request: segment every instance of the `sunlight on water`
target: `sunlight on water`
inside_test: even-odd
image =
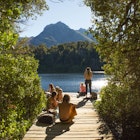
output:
[[[100,80],[92,81],[92,90],[96,92],[99,92],[101,88],[107,85],[107,80],[103,79],[98,79]]]
[[[56,86],[60,86],[63,90],[65,92],[75,92],[79,91],[79,86],[81,82],[84,82],[84,79],[83,74],[79,73],[77,75],[77,73],[75,74],[39,74],[39,75],[41,79],[41,84],[43,89],[45,90],[49,89],[48,88],[49,83],[53,83]],[[107,77],[102,73],[95,73],[92,79],[92,90],[96,92],[99,92],[101,88],[107,84],[107,79],[106,79]]]

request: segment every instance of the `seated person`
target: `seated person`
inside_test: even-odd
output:
[[[56,92],[52,92],[51,97],[48,98],[47,105],[47,110],[48,112],[56,115],[56,111],[58,104],[57,100],[56,99],[57,95]]]
[[[59,117],[60,121],[64,123],[69,123],[73,121],[71,120],[73,120],[75,115],[77,115],[76,109],[74,104],[70,103],[70,96],[67,94],[65,94],[63,98],[63,99],[62,103],[60,103],[58,104],[59,110]]]
[[[63,90],[58,86],[56,86],[57,97],[57,101],[60,102],[62,102],[63,98]]]
[[[45,93],[46,93],[46,97],[50,97],[53,92],[56,92],[55,86],[51,83],[50,82],[48,89]]]
[[[79,90],[78,94],[79,92],[79,96],[85,96],[86,94],[86,87],[84,83],[82,81],[80,84]]]

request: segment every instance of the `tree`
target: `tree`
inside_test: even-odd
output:
[[[41,46],[30,48],[33,50],[34,56],[38,61],[39,59],[39,67],[38,72],[41,73],[59,73],[70,73],[83,72],[83,69],[87,66],[91,66],[92,69],[96,71],[101,70],[101,68],[103,64],[104,63],[100,62],[99,56],[95,49],[94,48],[94,43],[82,42],[79,42],[75,43],[67,43],[56,46],[55,46],[48,48],[44,46],[40,45]]]
[[[140,33],[140,0],[111,0],[113,1],[108,0],[104,1],[100,0],[85,0],[85,4],[90,7],[94,15],[93,23],[95,30],[90,29],[93,34],[95,34],[96,38],[98,42],[96,48],[100,55],[100,56],[105,63],[104,68],[105,72],[111,76],[108,86],[101,92],[104,93],[101,101],[98,105],[98,110],[104,121],[107,122],[110,127],[111,128],[115,127],[114,134],[123,140],[128,139],[138,139],[140,136],[138,130],[140,130],[140,119],[138,114],[140,113],[140,93],[139,95],[140,87],[140,72],[139,74],[140,68],[140,37],[139,39]],[[111,114],[110,111],[114,111]]]
[[[33,18],[35,18],[37,13],[38,14],[41,15],[44,10],[48,9],[48,8],[46,4],[45,0],[37,0],[39,1],[33,0],[19,0],[21,1],[15,0],[16,1],[10,0],[4,0],[6,1],[0,0],[0,36],[1,36],[0,41],[0,51],[4,51],[8,48],[12,48],[17,43],[19,28],[19,23],[22,23],[32,17]]]
[[[42,107],[44,106],[45,98],[44,93],[41,87],[40,79],[37,73],[38,63],[33,57],[29,55],[24,53],[25,49],[17,43],[18,39],[19,23],[23,22],[24,20],[28,20],[28,18],[32,17],[36,14],[41,14],[47,7],[45,0],[6,0],[4,1],[0,0],[0,123],[1,121],[0,128],[0,139],[12,139],[17,140],[21,139],[26,131],[30,126],[40,111],[42,111]]]

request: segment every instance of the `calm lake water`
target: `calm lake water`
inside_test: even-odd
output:
[[[81,82],[85,82],[84,81],[83,73],[77,73],[73,74],[74,73],[70,74],[39,74],[39,75],[41,79],[41,84],[43,89],[45,90],[49,89],[48,88],[49,83],[52,83],[56,86],[58,86],[62,88],[64,92],[77,92],[79,90],[79,86]],[[99,92],[101,88],[107,84],[107,76],[104,75],[104,73],[98,72],[94,72],[94,74],[92,80],[92,90],[96,92]]]

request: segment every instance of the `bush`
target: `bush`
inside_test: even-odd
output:
[[[0,110],[0,122],[1,120],[0,129],[0,139],[12,139],[17,140],[22,138],[26,131],[30,126],[33,122],[36,117],[41,111],[43,107],[44,105],[45,107],[45,98],[44,93],[40,85],[40,79],[37,73],[38,63],[33,57],[20,55],[15,57],[10,54],[1,54],[0,57]]]
[[[131,140],[133,139],[138,140],[140,137],[140,132],[139,134],[140,128],[140,118],[139,114],[140,110],[140,98],[139,93],[134,90],[136,89],[130,90],[130,89],[123,86],[118,86],[114,84],[110,84],[104,88],[101,92],[102,96],[102,100],[96,103],[96,107],[98,111],[100,117],[104,125],[102,125],[102,127],[100,129],[101,132],[105,132],[108,133],[110,129],[111,130],[116,139],[125,140]]]

